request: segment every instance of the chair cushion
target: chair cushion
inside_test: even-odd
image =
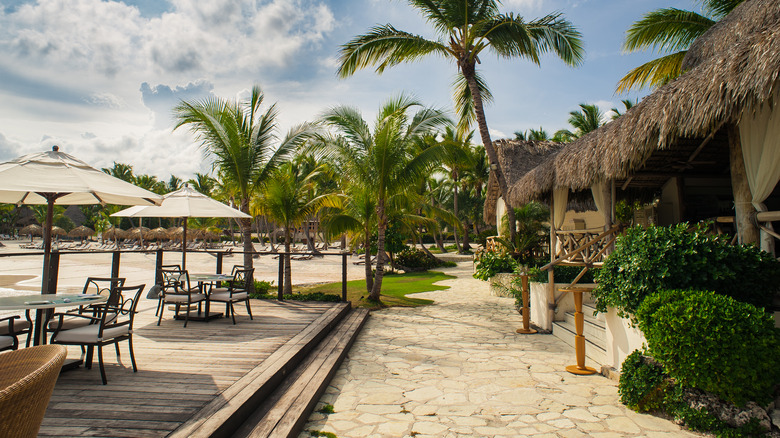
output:
[[[94,344],[98,342],[98,337],[99,325],[89,325],[69,330],[60,332],[53,341],[53,342]],[[129,325],[122,325],[124,326],[114,327],[104,330],[103,335],[103,340],[107,340],[113,338],[129,334]]]
[[[16,319],[13,324],[15,333],[19,333],[23,331],[27,330],[31,327],[31,323],[25,319]],[[0,327],[0,335],[9,335],[9,324],[2,324]]]
[[[228,291],[220,291],[218,292],[212,292],[210,295],[210,300],[213,301],[225,302],[230,301],[240,301],[245,300],[249,297],[247,292],[239,292],[233,293],[232,298]]]
[[[69,330],[89,325],[90,320],[84,318],[70,317],[64,317],[62,326],[60,330]],[[59,322],[59,318],[55,318],[48,322],[48,330],[52,331],[57,329]]]
[[[13,337],[9,336],[0,336],[0,349],[3,349],[8,348],[13,346],[14,342],[14,341]]]
[[[168,294],[170,295],[165,295],[164,300],[165,303],[171,303],[186,304],[188,301],[188,295],[172,295]],[[207,295],[199,293],[192,293],[191,296],[191,302],[194,303],[205,300]]]

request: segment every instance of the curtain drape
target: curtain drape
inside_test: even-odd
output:
[[[607,214],[611,214],[611,211],[606,210],[610,207],[607,205],[608,201],[606,195],[607,186],[607,182],[601,181],[593,185],[591,188],[592,193],[595,204],[599,212],[606,216]]]
[[[763,104],[754,114],[744,113],[739,126],[743,155],[748,181],[752,196],[752,203],[758,211],[765,211],[766,207],[762,203],[771,193],[780,179],[780,111],[776,111],[767,104]],[[780,103],[780,94],[776,91],[774,95],[774,102]]]
[[[568,203],[568,196],[569,188],[560,188],[553,191],[553,204],[554,222],[553,224],[556,230],[560,230],[563,224]]]

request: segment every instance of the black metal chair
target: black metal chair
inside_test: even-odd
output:
[[[206,296],[198,286],[192,287],[190,281],[188,272],[174,269],[163,269],[161,272],[163,276],[163,283],[160,294],[158,303],[159,313],[157,326],[160,325],[166,303],[175,305],[175,313],[177,317],[182,306],[185,308],[185,320],[184,327],[186,327],[188,322],[192,304],[197,304],[199,314],[201,310],[201,304],[206,300]]]
[[[25,314],[25,318],[23,320],[20,316],[16,316],[0,319],[0,337],[14,337],[18,340],[19,336],[26,334],[27,336],[26,343],[26,347],[30,347],[32,328],[32,322],[29,309]],[[2,323],[10,318],[14,318],[6,323]],[[2,341],[0,345],[4,344]]]
[[[227,287],[213,288],[210,293],[209,298],[210,302],[222,302],[226,304],[226,314],[230,314],[234,325],[236,324],[234,307],[233,303],[245,301],[247,310],[251,320],[253,320],[249,299],[248,291],[250,291],[249,282],[253,280],[253,276],[254,268],[248,269],[243,269],[243,267],[237,266],[233,270],[233,279],[227,282]]]
[[[164,286],[165,280],[164,276],[162,274],[162,270],[171,271],[182,271],[181,265],[177,264],[173,264],[169,265],[161,265],[160,269],[156,278],[158,278],[160,283],[156,284],[157,289],[157,293],[156,298],[158,298],[158,305],[154,316],[158,316],[161,308],[162,302],[160,299],[161,291]],[[151,296],[147,296],[147,298],[154,298]]]
[[[85,326],[68,330],[56,330],[51,337],[51,344],[86,346],[87,350],[85,362],[85,367],[91,370],[94,348],[98,348],[98,358],[102,381],[105,386],[107,382],[103,360],[102,346],[114,344],[119,358],[119,342],[127,340],[134,373],[138,371],[135,359],[132,341],[133,323],[137,305],[145,285],[138,286],[118,287],[112,290],[110,299],[104,304],[91,306],[95,311],[95,316],[84,314],[71,316],[88,319],[91,323]],[[64,318],[66,314],[60,314],[60,319]]]
[[[17,350],[18,346],[17,328],[15,326],[15,321],[20,317],[15,315],[13,316],[7,317],[0,319],[0,351],[11,350]]]

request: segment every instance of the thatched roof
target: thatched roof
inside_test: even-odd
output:
[[[653,92],[619,118],[569,144],[555,156],[551,157],[510,187],[509,200],[512,205],[520,205],[542,196],[558,186],[581,190],[600,180],[623,179],[643,166],[654,153],[677,148],[686,139],[703,138],[718,131],[725,123],[737,123],[744,111],[748,111],[765,102],[773,104],[772,97],[779,87],[778,78],[780,71],[780,2],[769,0],[747,0],[733,11],[720,27],[714,28],[700,38],[709,39],[712,31],[731,44],[711,44],[714,55],[705,55],[706,47],[702,46],[699,52],[703,58],[702,62],[677,79]],[[732,29],[740,36],[738,40],[729,36]],[[774,26],[767,25],[767,17],[774,17]]]
[[[560,150],[563,144],[547,141],[522,141],[502,139],[492,142],[498,154],[499,164],[510,187],[522,178],[526,173],[540,164],[544,159]],[[498,183],[493,172],[491,171],[487,187],[485,203],[483,209],[483,217],[485,222],[491,225],[495,225],[496,219],[496,204],[500,194]]]

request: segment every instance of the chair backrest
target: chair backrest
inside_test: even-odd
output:
[[[188,271],[179,269],[162,269],[161,272],[162,277],[161,292],[163,294],[177,294],[186,293],[191,289]]]
[[[237,270],[243,270],[245,266],[241,265],[233,265],[231,272],[231,276],[235,276]]]
[[[128,325],[131,330],[136,312],[136,308],[142,292],[145,287],[145,283],[141,285],[122,287],[116,289],[119,300],[117,305],[106,304],[101,313],[101,322],[98,337],[102,338],[103,330],[113,327]]]
[[[234,269],[233,274],[233,279],[231,282],[230,289],[233,291],[245,291],[249,289],[249,281],[252,281],[253,276],[254,268],[246,269]]]
[[[115,296],[111,294],[115,289],[124,285],[126,279],[119,277],[88,277],[82,292],[84,294],[97,294],[107,296],[109,304],[117,304]]]
[[[6,352],[0,355],[0,367],[3,371],[0,375],[0,437],[36,437],[62,366],[67,354],[66,347],[59,345],[45,345]]]

